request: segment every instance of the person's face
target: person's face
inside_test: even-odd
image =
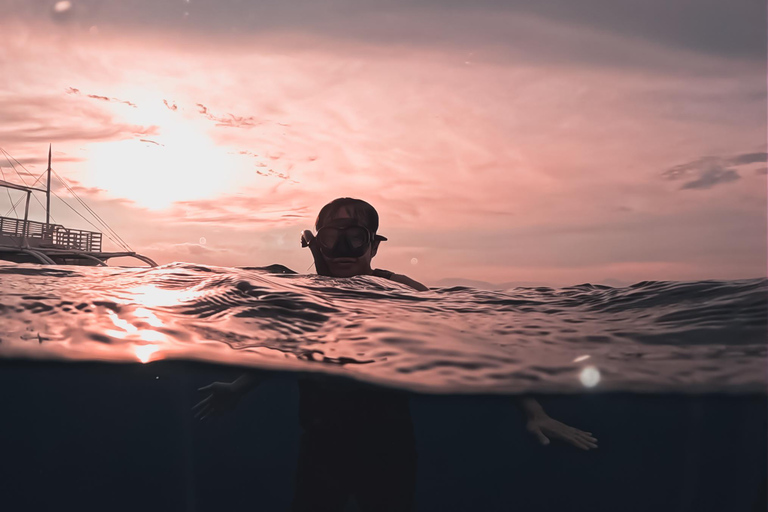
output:
[[[364,254],[357,258],[351,258],[347,257],[341,258],[329,258],[323,255],[331,275],[337,277],[348,277],[371,273],[371,259],[375,254],[375,250],[369,245]],[[344,227],[350,224],[356,223],[351,215],[346,209],[342,209],[325,222],[325,226],[334,227]]]

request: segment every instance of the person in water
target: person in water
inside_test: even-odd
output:
[[[360,383],[316,378],[302,378],[299,382],[300,394],[299,415],[302,431],[292,511],[341,511],[353,495],[362,511],[406,511],[412,509],[415,492],[417,453],[407,394],[401,391],[378,388]],[[406,285],[418,291],[429,291],[428,287],[404,275],[370,267],[384,237],[377,234],[379,223],[378,213],[370,204],[360,199],[339,198],[322,207],[315,224],[317,235],[305,230],[302,236],[302,245],[311,249],[318,274],[338,278],[366,275],[384,278]],[[526,416],[527,430],[546,446],[552,437],[584,450],[597,448],[597,441],[591,434],[569,426],[551,418],[536,400],[524,396],[516,401]],[[230,383],[216,382],[199,389],[208,395],[192,409],[201,420],[234,407],[243,396],[263,381],[260,374],[252,371]]]

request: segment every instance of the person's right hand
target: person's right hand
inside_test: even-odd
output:
[[[192,409],[194,412],[194,417],[203,420],[230,410],[234,409],[244,394],[232,383],[218,382],[214,382],[197,390],[208,395],[195,405]]]

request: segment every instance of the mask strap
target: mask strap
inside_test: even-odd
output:
[[[314,259],[317,275],[330,276],[330,273],[324,258],[321,253],[315,238],[310,230],[306,230],[302,232],[301,241],[302,247],[309,247],[312,253]]]

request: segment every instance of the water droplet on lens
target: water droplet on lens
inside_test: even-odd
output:
[[[72,2],[65,0],[56,2],[52,7],[51,15],[54,21],[60,22],[64,22],[71,18],[74,11]]]
[[[595,386],[599,383],[600,379],[600,372],[596,367],[592,366],[586,366],[581,372],[579,377],[582,384],[586,387],[591,388]]]
[[[199,240],[199,244],[202,245],[206,245],[207,241],[205,237],[201,237]]]
[[[57,1],[53,8],[55,13],[63,13],[69,11],[72,7],[72,3],[67,0]]]
[[[418,259],[414,257],[410,261],[412,265],[417,265],[418,263]]]

